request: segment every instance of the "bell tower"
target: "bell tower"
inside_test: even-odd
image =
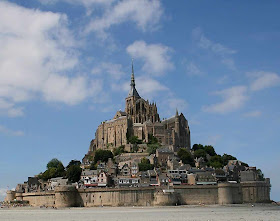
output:
[[[132,62],[132,66],[131,81],[130,85],[131,87],[128,95],[126,99],[125,112],[129,115],[131,116],[135,114],[136,111],[135,106],[136,100],[140,99],[141,98],[136,89],[135,84],[134,70],[133,63],[133,59]]]

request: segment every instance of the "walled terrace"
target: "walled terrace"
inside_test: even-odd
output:
[[[8,191],[7,194],[6,201],[11,201],[15,200],[22,201],[28,201],[31,206],[65,207],[87,207],[110,206],[160,206],[183,205],[212,204],[229,204],[252,203],[261,203],[270,202],[270,183],[263,181],[256,181],[252,182],[232,183],[220,183],[216,185],[181,185],[168,188],[156,187],[141,187],[107,188],[109,187],[100,188],[78,189],[74,186],[57,186],[54,191],[23,193]]]

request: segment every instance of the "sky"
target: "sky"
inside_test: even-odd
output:
[[[81,160],[86,152],[100,122],[111,119],[118,110],[124,110],[124,102],[130,88],[131,62],[133,57],[137,89],[141,97],[157,104],[161,119],[175,115],[176,108],[185,115],[189,122],[191,133],[191,142],[206,145],[213,145],[219,154],[230,154],[245,162],[262,170],[265,176],[271,178],[272,189],[270,198],[280,202],[279,155],[280,131],[280,53],[280,4],[279,0],[263,1],[226,1],[218,0],[210,1],[190,0],[164,1],[154,0],[0,0],[0,169],[0,201],[4,196],[7,189],[15,188],[16,184],[25,182],[28,176],[33,176],[45,170],[47,162],[53,158],[58,158],[66,166],[71,159]]]

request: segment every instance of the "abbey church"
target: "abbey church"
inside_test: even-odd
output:
[[[131,81],[130,85],[131,87],[127,97],[125,100],[125,111],[117,111],[113,119],[101,123],[96,131],[94,140],[92,140],[89,150],[91,152],[97,149],[111,149],[124,145],[126,150],[130,152],[131,145],[129,144],[128,139],[133,136],[137,136],[139,140],[143,140],[143,143],[148,143],[148,139],[149,135],[153,135],[163,147],[167,147],[171,150],[176,152],[180,148],[185,148],[190,149],[191,144],[190,141],[190,131],[188,122],[183,114],[178,114],[177,109],[175,116],[164,120],[161,120],[157,111],[157,107],[155,103],[151,103],[147,100],[144,100],[139,94],[136,89],[134,74],[133,63],[132,68]]]

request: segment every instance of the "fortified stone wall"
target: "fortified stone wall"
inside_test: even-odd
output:
[[[156,188],[150,187],[145,188],[122,188],[118,189],[112,188],[97,188],[91,189],[79,190],[78,205],[87,207],[98,206],[149,206],[153,205],[154,197],[154,189]]]
[[[270,202],[270,182],[260,181],[257,182],[244,182],[239,184],[225,183],[221,183],[217,185],[197,185],[175,186],[174,189],[164,192],[162,188],[158,187],[134,188],[103,188],[81,189],[77,190],[74,186],[60,186],[55,189],[55,191],[49,192],[23,193],[16,193],[15,195],[8,192],[6,199],[12,201],[14,196],[18,200],[22,200],[29,201],[30,205],[35,206],[73,207],[115,206],[141,206],[174,205],[179,205],[212,204],[230,204]]]
[[[206,204],[218,204],[218,186],[216,185],[191,185],[189,186],[181,186],[175,187],[175,192],[178,193],[179,200],[178,203],[182,205],[187,205]]]
[[[51,191],[47,192],[42,192],[26,193],[22,193],[22,200],[27,201],[28,201],[31,206],[43,206],[54,207],[58,206],[56,204],[57,201],[55,196],[55,192],[54,191]]]
[[[243,203],[243,195],[241,187],[241,185],[237,183],[220,183],[218,186],[218,199],[219,199],[218,203],[222,205],[225,204],[239,204]]]
[[[269,181],[268,182],[260,181],[257,181],[253,182],[242,182],[241,184],[243,196],[243,202],[246,203],[252,203],[269,202],[270,200],[270,189],[271,187]]]

